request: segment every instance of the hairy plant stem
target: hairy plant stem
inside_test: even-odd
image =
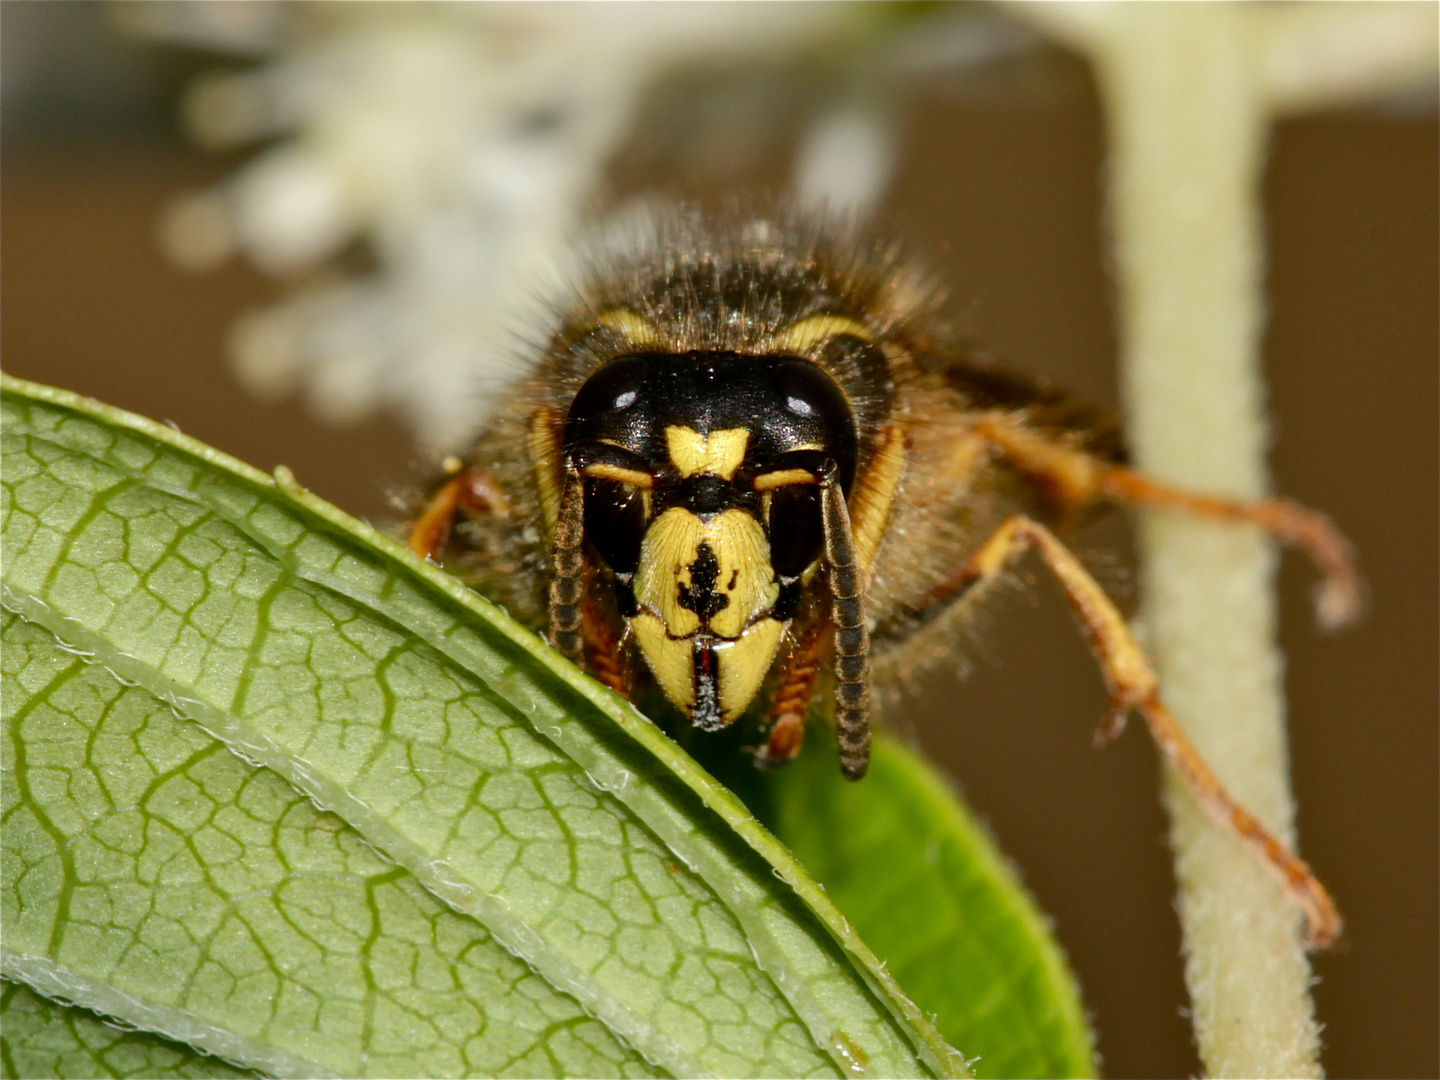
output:
[[[1265,250],[1260,196],[1269,121],[1278,108],[1340,100],[1402,85],[1433,68],[1433,11],[1386,12],[1343,5],[1102,4],[1023,4],[1020,13],[1091,55],[1105,102],[1109,141],[1109,198],[1118,282],[1123,384],[1130,442],[1139,468],[1166,481],[1237,497],[1256,497],[1266,491],[1264,393],[1260,368]],[[1166,700],[1229,789],[1279,836],[1294,844],[1294,804],[1289,785],[1280,653],[1275,645],[1274,550],[1258,532],[1151,512],[1140,520],[1148,626]],[[1164,793],[1169,807],[1196,1040],[1209,1076],[1320,1076],[1319,1043],[1299,916],[1276,882],[1229,833],[1210,824],[1176,774],[1167,770]]]
[[[1259,198],[1266,118],[1254,81],[1250,44],[1234,24],[1245,13],[1229,6],[1185,6],[1174,12],[1144,5],[1137,17],[1122,19],[1103,68],[1109,102],[1112,217],[1121,287],[1122,379],[1133,445],[1140,468],[1167,481],[1238,497],[1257,497],[1266,491],[1264,396],[1259,367],[1264,249]],[[1274,551],[1260,533],[1151,512],[1141,517],[1145,592],[1154,649],[1167,701],[1234,795],[1293,848],[1294,807],[1288,776],[1281,659],[1275,646]],[[1318,1039],[1299,918],[1275,879],[1231,836],[1210,824],[1172,769],[1165,780],[1186,944],[1186,973],[1201,1056],[1211,1076],[1313,1076],[1319,1073]]]

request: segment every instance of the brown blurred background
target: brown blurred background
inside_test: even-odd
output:
[[[1358,545],[1373,594],[1371,612],[1358,629],[1327,639],[1311,629],[1308,566],[1287,557],[1280,580],[1301,849],[1336,895],[1348,922],[1344,943],[1315,963],[1331,1076],[1440,1076],[1440,919],[1437,682],[1437,388],[1437,118],[1433,107],[1410,105],[1297,117],[1276,127],[1265,191],[1271,246],[1267,341],[1277,489],[1329,512]],[[344,429],[320,425],[295,401],[255,401],[230,376],[224,351],[225,329],[238,313],[281,295],[281,287],[242,265],[194,278],[168,267],[155,245],[157,214],[169,197],[220,178],[239,162],[188,149],[172,122],[176,89],[213,59],[170,50],[134,51],[110,36],[99,6],[42,5],[67,14],[18,21],[7,2],[0,66],[6,74],[0,172],[0,342],[5,370],[177,423],[181,429],[264,469],[285,462],[305,484],[358,516],[388,519],[387,493],[422,475],[406,430],[382,418]],[[1033,588],[996,606],[986,651],[964,682],[936,675],[918,731],[1022,870],[1077,968],[1109,1076],[1185,1076],[1200,1071],[1189,1035],[1155,751],[1139,730],[1098,754],[1089,739],[1104,704],[1100,679],[1053,586],[1039,574]],[[991,72],[992,93],[935,84],[905,101],[905,153],[881,223],[919,242],[947,276],[959,309],[982,342],[1016,367],[1046,376],[1113,407],[1115,335],[1101,203],[1103,136],[1094,86],[1080,61],[1059,53]],[[113,84],[76,88],[64,75],[75,63],[108,64]],[[1087,552],[1127,546],[1121,521],[1082,536]],[[734,182],[778,182],[785,170],[760,162]],[[617,190],[658,179],[615,175]],[[28,65],[23,86],[9,78],[14,64]]]

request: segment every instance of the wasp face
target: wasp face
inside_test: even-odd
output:
[[[639,352],[620,356],[593,373],[572,401],[565,423],[562,452],[583,479],[583,532],[610,570],[617,605],[656,680],[670,700],[704,729],[720,728],[736,719],[753,700],[798,606],[803,584],[815,570],[824,545],[819,482],[836,471],[843,491],[853,483],[857,451],[856,423],[845,396],[828,373],[796,356],[693,350],[685,353]]]

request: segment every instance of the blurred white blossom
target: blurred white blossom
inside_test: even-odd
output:
[[[124,21],[149,37],[266,58],[258,67],[200,78],[183,108],[195,140],[215,150],[265,142],[263,149],[223,186],[177,198],[161,225],[161,241],[178,265],[201,271],[241,252],[261,269],[296,282],[290,299],[241,319],[231,337],[236,369],[250,388],[272,395],[304,386],[317,413],[334,420],[357,419],[380,405],[398,409],[430,448],[451,447],[475,427],[503,384],[515,375],[520,335],[565,266],[566,242],[602,191],[605,171],[630,135],[643,95],[667,77],[712,65],[779,62],[799,56],[820,67],[854,53],[883,5],[679,3],[231,3],[223,2],[128,4]],[[800,141],[794,185],[801,201],[865,215],[885,193],[896,151],[883,101],[862,96],[840,108],[821,109]],[[755,117],[731,118],[726,130],[763,133]]]
[[[838,110],[822,116],[809,127],[798,149],[794,177],[795,195],[800,204],[864,217],[880,200],[888,186],[897,154],[897,138],[888,117],[870,108],[856,106]]]

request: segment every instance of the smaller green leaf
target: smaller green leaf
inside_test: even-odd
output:
[[[1094,1075],[1094,1048],[1075,982],[1041,914],[1006,861],[945,778],[913,752],[883,735],[876,740],[870,771],[863,783],[849,784],[840,777],[833,754],[813,745],[770,786],[772,825],[919,1006],[936,1015],[936,1027],[949,1042],[980,1058],[972,1067],[977,1077],[1057,1077]]]
[[[18,1080],[35,1077],[53,1077],[62,1080],[122,1080],[129,1078],[152,1080],[240,1080],[257,1076],[150,1033],[118,1027],[83,1009],[46,999],[23,985],[6,981],[0,988],[0,1080]]]

